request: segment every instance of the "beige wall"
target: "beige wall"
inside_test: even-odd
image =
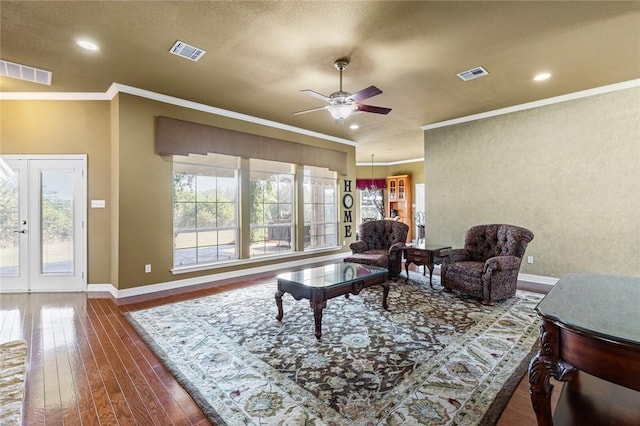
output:
[[[88,199],[106,199],[107,209],[88,209],[88,284],[112,283],[118,290],[235,270],[240,274],[242,269],[278,263],[273,260],[174,276],[170,271],[172,264],[172,160],[155,154],[155,117],[160,115],[262,135],[346,152],[351,165],[347,176],[339,176],[341,194],[343,178],[355,180],[355,151],[354,147],[171,105],[121,93],[111,101],[0,101],[0,110],[2,114],[0,154],[88,154]],[[356,237],[344,238],[344,229],[341,222],[339,241],[346,240],[346,246]],[[152,264],[152,273],[144,273],[144,264]],[[298,258],[303,259],[325,254],[301,254]]]
[[[533,265],[523,264],[521,272],[545,276],[558,277],[571,272],[640,276],[640,125],[640,88],[633,88],[457,125],[425,131],[426,230],[429,241],[462,246],[464,231],[473,225],[484,223],[511,223],[530,228],[536,235],[526,253],[535,257]]]
[[[403,175],[407,175],[411,176],[412,185],[419,183],[424,183],[424,162],[420,161],[421,162],[415,162],[403,164],[393,165],[388,166],[388,176]]]
[[[346,152],[350,166],[350,174],[339,178],[355,179],[355,148],[350,146],[275,129],[150,100],[120,93],[117,115],[118,127],[118,194],[119,202],[117,262],[118,266],[117,288],[124,289],[144,285],[212,274],[212,270],[178,275],[171,274],[173,241],[172,200],[172,159],[155,154],[155,117],[160,115],[198,123],[227,128]],[[236,269],[240,275],[242,269],[278,262],[271,260],[262,262],[215,269],[216,274]],[[152,273],[144,273],[144,264],[152,264]],[[343,239],[343,229],[341,225],[339,241]],[[309,258],[314,256],[307,254],[299,258]],[[346,243],[353,241],[353,236]]]
[[[382,179],[390,176],[407,174],[411,176],[412,180],[412,183],[424,183],[424,164],[421,160],[420,162],[415,162],[395,165],[375,166],[373,168],[373,177],[376,179]],[[357,175],[357,179],[371,179],[372,175],[372,169],[370,165],[368,166],[359,166],[356,168]]]
[[[102,101],[0,101],[1,120],[0,131],[0,154],[21,154],[25,155],[46,154],[87,154],[88,162],[88,200],[99,199],[106,201],[107,209],[88,209],[88,283],[111,283],[110,216],[110,111],[109,102]]]
[[[111,170],[110,187],[111,201],[110,216],[111,220],[110,239],[111,265],[110,264],[111,276],[111,284],[118,288],[119,248],[119,186],[119,122],[117,118],[119,115],[119,95],[116,95],[110,103],[110,144],[111,159],[110,164]],[[93,172],[89,169],[89,176]]]

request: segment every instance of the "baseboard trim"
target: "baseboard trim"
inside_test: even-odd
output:
[[[88,292],[108,292],[114,299],[119,299],[155,293],[169,290],[182,289],[207,283],[212,283],[237,277],[240,275],[244,276],[264,273],[282,270],[295,267],[307,265],[310,263],[323,262],[334,260],[341,260],[347,255],[344,253],[315,257],[311,259],[302,259],[257,267],[245,269],[238,271],[232,271],[207,275],[191,278],[160,283],[147,285],[133,288],[120,290],[111,284],[90,284],[86,287]]]
[[[522,274],[522,273],[518,275],[518,280],[521,281],[533,283],[538,284],[542,284],[546,285],[553,286],[560,280],[554,277],[543,276],[528,274]]]
[[[92,293],[109,293],[113,298],[118,299],[155,293],[169,290],[184,289],[189,287],[207,283],[211,283],[237,277],[240,272],[243,276],[271,272],[306,265],[310,262],[322,262],[334,260],[341,260],[350,254],[339,253],[308,259],[303,259],[246,269],[239,271],[233,271],[207,275],[191,278],[160,283],[127,289],[120,290],[111,284],[87,284],[87,292]],[[520,273],[518,276],[519,283],[523,283],[525,288],[529,284],[546,287],[549,289],[555,285],[559,278]],[[440,265],[435,265],[434,271],[434,275],[440,275]]]
[[[113,285],[109,283],[104,283],[106,284],[88,284],[87,287],[87,292],[90,293],[109,293],[114,299],[117,295],[117,290]]]

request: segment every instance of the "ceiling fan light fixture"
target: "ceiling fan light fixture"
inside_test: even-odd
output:
[[[334,104],[336,105],[331,105],[327,107],[330,113],[335,120],[343,120],[349,117],[356,107],[356,104]]]
[[[354,93],[343,91],[342,82],[342,73],[347,67],[349,63],[348,59],[344,58],[336,61],[334,64],[340,73],[340,82],[339,91],[332,93],[329,97],[309,89],[301,90],[306,94],[318,99],[328,102],[329,106],[313,108],[293,113],[295,115],[327,109],[335,120],[337,124],[343,124],[345,119],[349,117],[354,111],[382,114],[388,114],[391,110],[391,108],[373,106],[361,104],[361,101],[380,94],[383,91],[373,85]]]

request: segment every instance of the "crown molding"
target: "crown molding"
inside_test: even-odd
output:
[[[540,107],[574,100],[587,97],[636,87],[640,87],[640,78],[628,81],[590,89],[559,96],[518,105],[495,110],[434,123],[424,125],[419,128],[423,130],[429,130],[483,119],[511,113]]]
[[[416,158],[412,159],[404,160],[389,162],[381,162],[373,163],[373,166],[389,166],[403,164],[419,162],[424,162],[424,157],[420,158]],[[372,166],[372,162],[356,162],[356,166]]]
[[[313,137],[355,147],[358,143],[350,140],[332,136],[289,125],[211,106],[130,86],[118,83],[112,83],[105,93],[95,92],[0,92],[0,100],[66,100],[83,101],[96,100],[107,101],[111,100],[120,93],[124,93],[190,109],[230,118]]]
[[[256,117],[199,103],[138,88],[117,83],[112,83],[112,89],[115,85],[115,90],[109,90],[118,93],[125,93],[154,100],[165,103],[226,117],[296,133],[314,137],[352,146],[357,146],[356,142],[292,126],[277,122]]]

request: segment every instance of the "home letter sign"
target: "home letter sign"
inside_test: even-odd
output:
[[[351,193],[351,180],[344,180],[344,186],[342,202],[344,210],[343,222],[345,223],[344,228],[344,235],[346,239],[352,236],[351,225],[345,225],[348,223],[352,223],[352,209],[354,201],[353,197]]]

